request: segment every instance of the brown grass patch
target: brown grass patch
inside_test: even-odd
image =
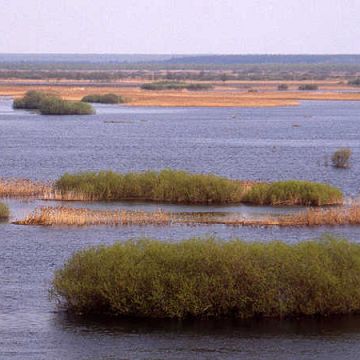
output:
[[[31,90],[51,91],[55,92],[66,100],[79,100],[86,95],[111,92],[124,97],[130,106],[207,107],[261,107],[294,106],[298,105],[301,100],[324,100],[360,101],[360,93],[351,92],[347,93],[334,92],[333,90],[340,90],[345,87],[333,83],[323,82],[325,83],[317,82],[322,91],[293,91],[301,82],[288,83],[291,85],[290,91],[276,91],[275,88],[279,82],[230,82],[217,87],[212,91],[150,91],[142,90],[135,86],[140,84],[134,83],[134,87],[119,87],[119,83],[114,83],[113,87],[108,85],[104,86],[93,87],[87,86],[89,84],[84,82],[83,86],[73,85],[75,86],[67,85],[62,86],[57,83],[57,86],[47,85],[35,85],[32,81]],[[11,83],[1,82],[0,95],[5,95],[17,97],[22,96],[31,86],[21,85],[17,86],[15,80]],[[235,84],[249,86],[258,90],[256,93],[248,93],[247,89],[238,89],[234,88]]]
[[[76,226],[90,225],[166,225],[170,224],[172,220],[171,215],[160,210],[152,212],[120,210],[95,210],[80,208],[54,207],[37,208],[36,210],[23,220],[15,222],[16,224],[27,225],[78,225]]]
[[[47,183],[29,180],[30,179],[0,179],[0,197],[39,197],[43,198],[47,194],[52,192],[52,183]]]
[[[356,204],[349,207],[344,207],[325,209],[319,209],[311,208],[301,212],[289,215],[271,216],[260,218],[244,219],[237,214],[199,213],[173,213],[160,210],[147,212],[141,211],[115,210],[94,210],[82,208],[52,207],[38,208],[26,218],[14,223],[24,225],[74,225],[78,226],[91,225],[111,225],[115,226],[124,225],[169,225],[173,224],[196,225],[214,225],[219,224],[231,226],[312,226],[330,225],[332,226],[343,225],[360,225],[360,205]]]

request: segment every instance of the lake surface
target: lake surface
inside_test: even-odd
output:
[[[138,171],[168,167],[198,172],[209,172],[234,178],[263,180],[302,179],[327,182],[340,187],[349,196],[359,195],[360,115],[360,102],[304,102],[298,107],[266,109],[204,108],[132,108],[124,106],[97,106],[97,115],[86,117],[48,117],[11,109],[11,99],[0,99],[0,177],[23,177],[43,180],[54,179],[66,171],[77,171],[110,169],[118,171]],[[86,321],[67,316],[47,297],[53,271],[60,267],[73,252],[92,245],[113,243],[131,238],[152,237],[169,241],[176,241],[193,236],[215,236],[225,240],[233,238],[268,241],[278,239],[293,242],[314,238],[330,232],[356,241],[360,239],[360,227],[285,228],[208,226],[180,226],[88,227],[82,228],[21,226],[0,222],[0,359],[32,360],[159,359],[357,359],[360,349],[360,317],[345,317],[319,320],[220,322],[122,321]],[[71,203],[65,205],[101,208],[139,208],[146,210],[160,207],[172,211],[234,211],[249,215],[285,211],[280,208],[274,209],[255,207],[190,207],[136,203]],[[345,170],[337,170],[330,166],[330,158],[335,149],[343,146],[351,147],[353,154],[352,168]],[[52,202],[6,200],[12,209],[14,217],[23,217],[36,206],[57,204]]]

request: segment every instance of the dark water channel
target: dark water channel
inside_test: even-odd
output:
[[[75,171],[109,169],[120,171],[137,171],[169,167],[197,172],[210,172],[235,178],[264,180],[303,179],[327,182],[340,187],[349,196],[357,196],[359,192],[360,148],[360,102],[305,102],[299,107],[268,109],[133,108],[112,106],[98,106],[98,115],[87,117],[46,117],[11,109],[11,99],[0,99],[0,177],[25,177],[35,179],[53,179],[66,171]],[[131,238],[152,237],[175,242],[193,236],[215,236],[225,240],[233,238],[267,241],[277,239],[294,242],[317,237],[330,232],[356,241],[360,239],[360,227],[332,227],[283,229],[279,228],[254,228],[217,226],[199,226],[87,227],[83,228],[18,226],[7,223],[0,223],[0,359],[32,360],[129,359],[358,359],[360,351],[360,317],[282,321],[204,321],[200,322],[144,321],[127,320],[112,322],[102,319],[84,321],[64,314],[48,297],[48,290],[53,272],[75,251],[95,244],[109,244]],[[173,211],[202,211],[239,212],[247,216],[285,211],[256,207],[182,207],[160,205],[163,209]],[[342,146],[351,147],[353,154],[352,168],[345,170],[331,168],[329,159],[334,150]],[[72,203],[65,205],[101,208],[155,209],[160,206],[140,203]],[[36,206],[57,204],[34,201],[27,202],[7,200],[14,217],[23,217]]]

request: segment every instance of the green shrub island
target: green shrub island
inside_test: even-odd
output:
[[[147,239],[91,248],[75,253],[54,276],[52,294],[65,305],[68,310],[84,316],[89,315],[123,317],[156,318],[238,318],[261,317],[293,317],[360,313],[360,245],[339,239],[327,238],[290,244],[275,241],[269,242],[220,241],[215,239],[194,239],[174,243]]]
[[[212,88],[212,84],[196,83],[175,82],[167,81],[158,81],[160,82],[146,83],[141,86],[141,89],[148,90],[184,90],[184,89],[192,91],[208,90]]]
[[[15,99],[13,102],[13,108],[15,109],[19,109],[38,110],[40,107],[40,105],[43,100],[48,97],[54,97],[55,95],[50,93],[37,91],[33,90],[29,90],[22,98]]]
[[[91,105],[83,102],[77,101],[72,101],[64,100],[57,96],[53,94],[37,91],[32,91],[27,92],[23,98],[15,99],[13,103],[14,109],[18,109],[37,110],[43,115],[87,115],[94,114],[95,112]]]
[[[7,220],[9,218],[10,214],[10,212],[8,206],[5,204],[0,202],[0,220]]]
[[[326,184],[304,181],[299,181],[291,180],[289,181],[285,181],[270,183],[260,183],[253,186],[245,195],[243,201],[254,204],[263,205],[294,205],[317,206],[329,205],[342,203],[343,199],[343,194],[339,189]]]
[[[244,189],[241,183],[215,175],[195,174],[167,169],[159,172],[151,171],[140,173],[132,173],[122,174],[109,171],[80,173],[76,174],[65,174],[55,183],[55,189],[63,193],[71,192],[84,195],[85,199],[94,200],[139,200],[178,203],[229,203],[240,202]]]
[[[350,158],[352,153],[351,149],[345,148],[340,149],[336,150],[332,157],[332,163],[334,167],[339,168],[348,168],[350,165]]]
[[[39,110],[42,115],[90,115],[94,113],[94,111],[91,105],[83,102],[75,101],[69,101],[54,97],[48,97],[42,101]]]
[[[178,171],[167,169],[159,172],[151,171],[140,173],[130,173],[124,174],[108,171],[71,174],[64,174],[55,184],[55,189],[63,194],[72,193],[85,200],[139,200],[161,202],[197,204],[217,203],[219,204],[244,202],[259,205],[311,205],[315,206],[337,204],[341,203],[343,196],[340,190],[329,185],[302,181],[289,181],[270,183],[256,183],[248,185],[244,182],[208,174],[194,174],[183,171]]]
[[[125,103],[124,99],[120,96],[112,93],[107,93],[109,94],[94,94],[88,95],[83,97],[81,101],[83,102],[94,103],[113,104]]]

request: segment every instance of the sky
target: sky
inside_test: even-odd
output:
[[[148,0],[0,0],[0,53],[83,53],[144,54],[322,54],[360,53],[360,0]]]

